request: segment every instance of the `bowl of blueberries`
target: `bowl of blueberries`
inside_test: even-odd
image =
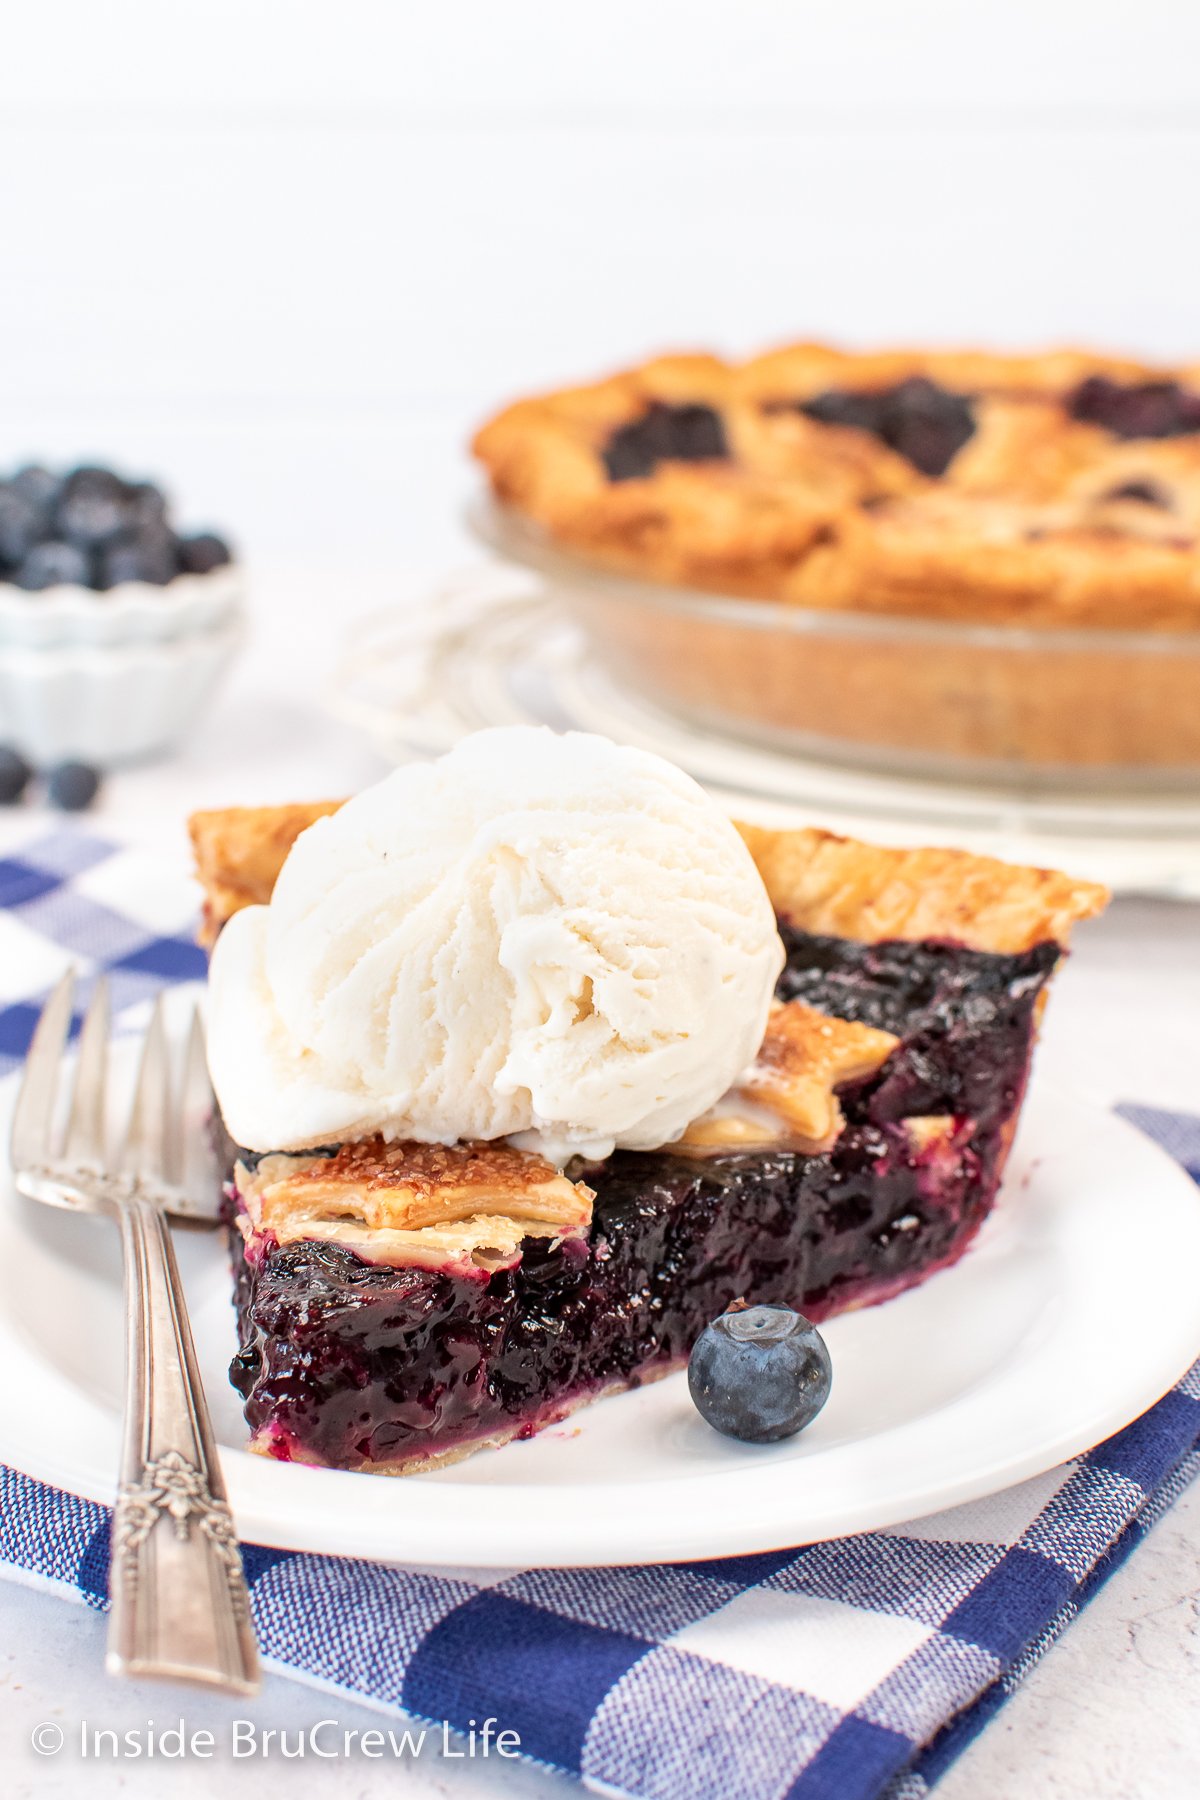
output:
[[[212,531],[181,532],[172,520],[168,500],[158,485],[93,464],[58,472],[31,463],[0,479],[0,742],[33,768],[47,770],[72,761],[100,770],[170,749],[198,717],[242,638],[243,615],[241,573],[225,538]]]

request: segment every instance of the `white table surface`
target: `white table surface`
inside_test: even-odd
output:
[[[1200,1787],[1200,1490],[1183,1497],[1053,1649],[939,1787],[942,1800],[1034,1795],[1054,1800],[1182,1800]],[[397,1765],[353,1756],[337,1760],[79,1761],[79,1723],[119,1730],[185,1721],[222,1737],[234,1716],[289,1730],[329,1717],[346,1730],[371,1728],[380,1716],[274,1676],[253,1704],[220,1701],[166,1686],[110,1683],[101,1672],[103,1621],[83,1609],[0,1581],[0,1793],[49,1799],[148,1794],[210,1795],[216,1786],[341,1799],[395,1789]],[[256,576],[254,639],[208,721],[171,761],[112,777],[89,824],[186,859],[182,819],[191,807],[297,799],[350,792],[383,772],[368,745],[320,713],[322,674],[351,614],[394,599],[402,585],[374,572],[276,569]],[[1085,931],[1058,982],[1039,1056],[1039,1067],[1105,1106],[1120,1098],[1200,1110],[1200,906],[1126,899]],[[405,1794],[467,1800],[577,1792],[573,1784],[514,1762],[447,1760],[435,1751],[401,1766]],[[38,1757],[29,1736],[41,1721],[61,1724],[69,1742],[57,1757]],[[0,853],[12,825],[0,815]]]

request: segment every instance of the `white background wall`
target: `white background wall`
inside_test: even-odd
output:
[[[1169,354],[1200,355],[1200,8],[1191,0],[746,0],[719,6],[705,0],[324,0],[41,0],[6,10],[0,112],[0,460],[94,454],[168,477],[190,517],[228,523],[253,557],[405,564],[457,553],[456,508],[470,480],[460,448],[471,424],[504,396],[676,344],[749,349],[801,333],[856,341],[932,337],[1023,344],[1070,338]]]

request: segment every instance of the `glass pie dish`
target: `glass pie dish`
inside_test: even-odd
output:
[[[704,728],[831,761],[925,777],[998,780],[1017,786],[1187,791],[1200,781],[1200,632],[1006,627],[825,610],[656,583],[563,551],[533,522],[489,498],[479,498],[468,515],[475,535],[507,560],[535,570],[585,634],[596,656],[613,675],[661,707]]]

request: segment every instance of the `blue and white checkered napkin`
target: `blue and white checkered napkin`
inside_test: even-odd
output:
[[[1200,1364],[1145,1416],[1081,1459],[978,1503],[884,1532],[743,1559],[658,1567],[439,1575],[246,1545],[244,1552],[262,1650],[277,1670],[455,1727],[491,1716],[520,1735],[523,1753],[609,1793],[659,1800],[858,1800],[922,1796],[1200,1468]],[[195,894],[169,862],[71,833],[34,837],[0,865],[0,1074],[18,1064],[43,995],[68,960],[110,972],[119,1004],[134,1005],[164,986],[202,974],[203,961],[189,939]],[[109,1515],[105,1508],[1,1469],[0,1568],[101,1609],[106,1603]],[[1129,1106],[1125,1114],[1174,1153],[1200,1182],[1200,1121]]]

